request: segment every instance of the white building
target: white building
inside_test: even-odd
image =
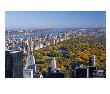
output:
[[[52,61],[52,67],[56,69],[56,61],[55,56]]]
[[[23,74],[24,78],[33,78],[34,74],[34,73],[36,70],[35,59],[32,53],[31,52],[28,54],[27,61],[27,62],[24,69],[24,73]]]

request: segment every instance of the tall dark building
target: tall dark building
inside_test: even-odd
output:
[[[76,78],[87,78],[87,74],[88,76],[87,71],[88,71],[87,68],[82,68],[78,67],[80,68],[76,68]]]
[[[70,64],[71,68],[71,77],[74,78],[76,77],[76,68],[79,67],[80,67],[81,63],[76,62],[78,63],[73,62]]]
[[[48,68],[48,73],[53,73],[54,71],[54,70],[51,66],[49,67]]]
[[[89,66],[95,66],[95,55],[92,55],[89,59]]]
[[[89,68],[89,78],[93,78],[93,74],[96,73],[97,69],[95,66],[91,66],[87,67]]]
[[[21,51],[5,51],[5,78],[23,78],[23,61],[22,63],[23,57],[22,59],[23,52]]]

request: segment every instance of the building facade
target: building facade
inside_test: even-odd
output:
[[[23,56],[22,58],[23,52],[21,51],[5,51],[5,77],[8,78],[23,78]]]

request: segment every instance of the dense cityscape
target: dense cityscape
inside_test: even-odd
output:
[[[105,78],[106,76],[106,28],[104,27],[91,27],[89,28],[54,28],[38,29],[34,28],[30,29],[31,28],[25,29],[6,29],[5,38],[6,36],[5,43],[5,77],[8,78]]]

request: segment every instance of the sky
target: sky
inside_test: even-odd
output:
[[[104,11],[6,11],[5,14],[5,27],[8,28],[32,28],[30,27],[37,28],[63,28],[80,27],[93,27],[98,26],[103,27],[101,26],[105,27],[106,25],[106,12]]]

